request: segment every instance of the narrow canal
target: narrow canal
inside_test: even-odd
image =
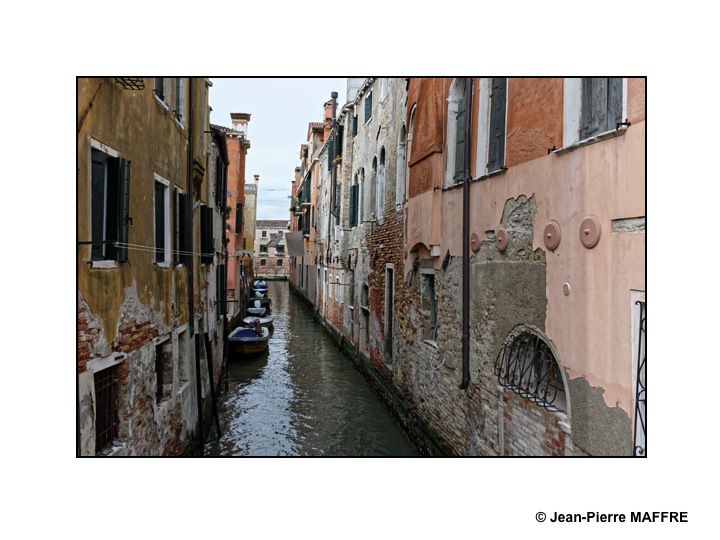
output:
[[[205,455],[236,456],[411,456],[419,454],[383,402],[376,396],[350,360],[344,356],[312,315],[309,307],[291,293],[287,282],[268,282],[275,329],[266,353],[252,358],[229,358],[229,390],[221,397],[219,408],[223,437],[207,443]]]

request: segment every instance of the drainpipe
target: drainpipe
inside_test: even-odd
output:
[[[463,219],[462,286],[462,376],[461,389],[466,389],[470,382],[469,351],[469,340],[470,332],[469,323],[470,285],[469,251],[470,237],[470,145],[472,118],[472,96],[473,78],[465,78],[465,131],[463,177]]]
[[[188,225],[186,229],[188,236],[188,250],[191,254],[188,258],[188,307],[189,325],[191,336],[194,336],[197,405],[198,421],[198,435],[200,455],[204,455],[204,435],[202,413],[202,379],[200,369],[200,335],[195,332],[194,301],[194,249],[193,242],[194,238],[193,223],[194,196],[193,183],[193,151],[194,139],[193,135],[194,125],[194,78],[189,78],[188,94],[189,98],[188,132],[187,155],[187,176],[188,198],[186,222]]]
[[[332,204],[328,204],[328,214],[327,225],[328,229],[327,234],[326,261],[327,268],[330,268],[330,264],[331,260],[330,256],[331,250],[330,243],[331,219],[334,215],[334,208],[335,204],[337,176],[336,175],[336,165],[334,161],[335,155],[332,156],[331,179],[331,187],[330,200]],[[338,141],[336,125],[336,113],[338,92],[331,92],[332,106],[332,121],[331,136],[335,138],[333,145],[333,154],[337,154],[337,147]],[[329,282],[328,284],[328,292],[329,290]],[[327,316],[327,312],[323,315]]]

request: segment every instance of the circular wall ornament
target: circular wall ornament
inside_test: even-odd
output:
[[[545,245],[549,250],[554,251],[559,246],[561,239],[561,231],[559,223],[554,220],[549,221],[544,228],[543,236]]]
[[[496,246],[499,251],[503,252],[507,249],[509,240],[507,230],[501,227],[496,232]]]
[[[590,249],[596,246],[601,236],[601,224],[599,218],[593,215],[589,215],[582,221],[579,233],[581,242],[586,248]]]
[[[477,231],[473,231],[470,241],[470,246],[473,252],[477,252],[480,249],[481,241],[479,233]]]

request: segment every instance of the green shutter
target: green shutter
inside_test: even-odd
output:
[[[357,185],[352,185],[350,190],[349,197],[349,227],[353,228],[356,224],[356,205]]]
[[[155,230],[155,262],[164,262],[164,251],[165,247],[164,242],[164,224],[165,220],[164,211],[164,192],[165,186],[159,182],[154,182]]]
[[[506,78],[492,78],[491,103],[490,126],[488,157],[488,173],[502,169],[504,165],[505,135],[507,80]]]
[[[183,193],[178,193],[178,208],[179,220],[178,224],[179,234],[179,251],[184,252],[179,255],[179,261],[184,264],[188,264],[190,257],[187,253],[189,244],[188,225],[188,195]]]
[[[201,264],[212,264],[214,252],[213,225],[213,211],[211,207],[202,205],[201,207]]]
[[[365,99],[365,119],[364,119],[366,123],[372,116],[372,92],[373,91],[369,92]]]
[[[106,162],[106,156],[103,152],[93,149],[91,153],[91,222],[91,260],[102,260],[104,251],[102,241],[106,240],[104,234],[105,202]]]
[[[608,115],[607,130],[614,130],[618,128],[618,123],[623,122],[622,114],[623,98],[623,78],[608,78]]]

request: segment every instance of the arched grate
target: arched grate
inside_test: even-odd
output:
[[[550,347],[539,333],[527,327],[523,327],[510,334],[503,345],[496,361],[495,371],[499,384],[524,398],[537,404],[552,412],[566,412],[566,394],[561,370]]]

